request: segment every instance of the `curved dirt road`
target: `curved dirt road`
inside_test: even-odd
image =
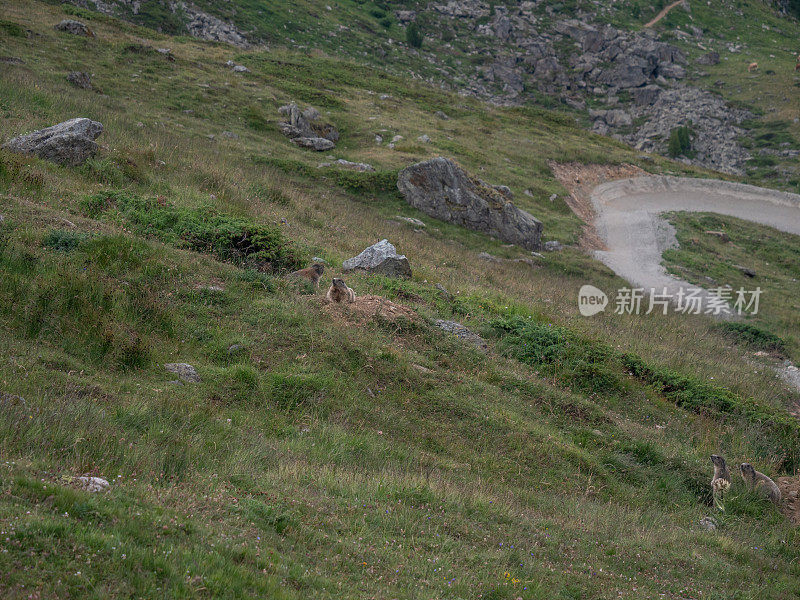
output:
[[[657,290],[659,294],[665,287],[667,293],[674,296],[679,290],[698,287],[669,274],[661,264],[663,250],[676,245],[674,230],[659,214],[671,211],[711,212],[735,217],[770,226],[789,233],[800,235],[800,195],[791,194],[742,184],[714,180],[653,176],[647,176],[608,182],[598,186],[592,191],[591,200],[596,213],[595,228],[606,249],[595,251],[595,256],[634,287]]]
[[[644,28],[651,28],[660,21],[674,8],[684,2],[688,2],[688,0],[677,0],[660,11],[656,17],[646,24],[645,23]]]

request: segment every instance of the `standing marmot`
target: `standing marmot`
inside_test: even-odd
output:
[[[344,281],[339,278],[333,278],[332,284],[327,293],[326,297],[329,302],[342,303],[340,302],[353,303],[356,296],[354,290],[348,288]]]
[[[782,495],[780,490],[773,480],[769,477],[757,471],[748,463],[741,463],[740,468],[741,474],[743,479],[750,489],[755,489],[766,495],[771,501],[777,504],[781,502]]]
[[[718,455],[711,455],[711,460],[714,466],[714,473],[712,477],[711,484],[712,491],[717,494],[727,492],[731,485],[731,474],[724,458]]]
[[[313,284],[315,287],[319,288],[319,280],[324,271],[324,264],[316,263],[310,267],[293,272],[291,275],[300,278],[304,278]]]

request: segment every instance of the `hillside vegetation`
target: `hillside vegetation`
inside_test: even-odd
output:
[[[703,317],[603,314],[587,320],[577,314],[577,290],[587,282],[609,291],[625,284],[576,246],[582,230],[549,166],[553,162],[636,164],[652,173],[710,174],[660,157],[646,160],[619,142],[587,133],[567,114],[531,107],[496,107],[317,51],[279,48],[245,50],[155,32],[96,13],[79,12],[97,37],[76,37],[52,29],[77,9],[34,0],[6,1],[0,39],[0,62],[0,139],[81,115],[104,123],[100,152],[74,169],[0,150],[0,595],[4,598],[795,598],[800,592],[800,536],[782,512],[735,482],[722,514],[710,504],[711,453],[724,454],[731,465],[747,460],[769,475],[794,474],[800,464],[800,427],[789,411],[796,397],[771,371],[753,360],[753,349]],[[541,257],[415,212],[395,188],[398,169],[437,154],[453,158],[482,180],[511,187],[517,204],[544,222],[545,239],[561,240],[568,248]],[[411,309],[410,316],[366,315],[321,305],[321,295],[283,276],[317,256],[328,262],[323,289],[344,260],[385,237],[410,259],[415,275],[408,281],[363,274],[347,275],[347,285]],[[299,149],[280,133],[278,107],[290,101],[315,107],[342,132],[333,157],[373,164],[376,172],[359,173],[320,166],[329,156]],[[436,318],[459,321],[486,338],[486,353],[431,325]],[[111,480],[111,490],[97,495],[76,488],[73,477],[88,474]],[[196,367],[201,382],[178,382],[163,364],[186,362]],[[75,89],[65,78],[73,70],[91,72],[94,90]],[[705,532],[697,522],[714,515],[719,529]],[[395,215],[421,218],[424,229],[395,220]],[[478,253],[535,263],[484,261]],[[225,65],[230,60],[250,68],[242,74]],[[393,148],[374,141],[402,136]],[[257,243],[243,248],[244,232]]]

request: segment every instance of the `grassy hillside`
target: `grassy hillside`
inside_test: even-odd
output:
[[[480,251],[507,258],[532,258],[527,252],[415,213],[393,188],[397,169],[435,154],[451,156],[486,181],[510,185],[519,205],[543,220],[546,238],[574,244],[582,226],[564,202],[547,162],[637,163],[637,157],[621,145],[581,130],[568,115],[537,110],[491,107],[339,59],[278,49],[246,52],[185,38],[171,38],[97,15],[86,20],[98,37],[76,38],[51,29],[67,13],[45,2],[11,1],[5,8],[0,54],[23,60],[0,68],[0,138],[81,115],[102,121],[101,151],[83,167],[70,168],[0,152],[0,594],[9,598],[165,597],[484,598],[795,597],[800,589],[797,530],[773,507],[735,485],[722,515],[709,505],[710,453],[723,453],[731,463],[747,460],[769,474],[794,473],[800,463],[797,422],[785,411],[793,397],[770,371],[751,365],[751,353],[701,318],[602,315],[587,321],[576,312],[576,291],[587,281],[610,291],[623,283],[573,246],[529,264],[481,261]],[[407,318],[332,310],[276,272],[259,271],[265,255],[243,254],[230,245],[230,231],[259,231],[272,266],[289,268],[318,255],[330,262],[324,286],[342,261],[385,236],[410,258],[415,275],[409,282],[364,275],[346,277],[359,295],[378,294],[413,310]],[[343,133],[333,157],[372,163],[377,172],[360,174],[317,167],[329,158],[298,149],[277,131],[277,107],[291,100],[316,106]],[[436,317],[461,321],[488,339],[484,354],[430,325]],[[113,481],[110,492],[94,495],[75,488],[72,478],[85,473]],[[179,384],[162,366],[176,361],[194,364],[202,382]],[[91,72],[96,90],[76,90],[64,78],[75,68]],[[694,172],[681,165],[658,161],[639,165],[654,172]],[[713,513],[721,527],[712,533],[699,529],[698,520]],[[423,219],[422,232],[392,219],[398,214]],[[250,73],[233,73],[226,60],[249,66]],[[374,141],[403,135],[394,149]],[[171,47],[174,62],[154,49]]]
[[[735,289],[761,287],[763,292],[759,314],[750,319],[749,325],[764,328],[762,333],[744,330],[746,336],[756,336],[749,342],[754,350],[772,352],[782,357],[790,357],[797,361],[800,355],[797,335],[800,306],[797,301],[800,288],[798,281],[800,262],[800,241],[798,237],[734,218],[711,214],[694,215],[686,213],[678,213],[670,216],[670,220],[676,227],[680,249],[665,251],[665,261],[670,271],[681,277],[708,288],[729,285]],[[726,232],[727,240],[709,234],[708,230]]]

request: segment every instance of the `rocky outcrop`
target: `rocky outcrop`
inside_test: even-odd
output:
[[[410,166],[399,173],[397,187],[410,205],[430,216],[496,237],[502,240],[532,250],[540,249],[542,224],[530,214],[517,208],[511,201],[512,197],[510,190],[504,186],[492,186],[470,176],[459,166],[449,159],[439,157]]]
[[[203,11],[195,5],[189,2],[173,0],[145,0],[150,3],[160,3],[164,10],[170,11],[179,16],[184,23],[188,34],[200,39],[231,44],[246,49],[250,44],[244,33],[231,23]],[[143,0],[71,0],[71,4],[95,10],[125,20],[140,24],[144,23],[138,18]]]
[[[293,103],[280,107],[279,111],[287,120],[278,124],[282,133],[288,137],[295,143],[302,147],[313,149],[319,151],[325,151],[333,149],[339,138],[339,133],[333,125],[321,121],[319,112],[310,106],[302,112],[297,104]]]
[[[244,34],[232,24],[200,10],[196,7],[185,3],[180,4],[188,18],[186,27],[190,35],[202,39],[211,41],[227,43],[239,47],[246,48],[250,45]]]
[[[622,139],[641,151],[666,153],[668,140],[672,130],[680,126],[689,126],[692,130],[692,150],[695,154],[690,161],[722,172],[744,175],[744,165],[750,155],[739,143],[738,138],[746,132],[738,126],[742,121],[753,116],[749,111],[731,108],[717,95],[688,86],[680,86],[662,92],[651,106],[635,108],[632,112],[633,118],[644,117],[646,121],[632,133],[624,135]]]
[[[344,272],[363,271],[394,277],[411,278],[412,272],[408,259],[403,255],[398,254],[395,247],[385,239],[367,248],[357,256],[344,261],[342,267]]]
[[[32,133],[14,138],[5,143],[2,147],[14,152],[37,155],[41,158],[63,165],[76,166],[81,164],[97,151],[98,145],[94,140],[102,133],[103,127],[101,123],[85,118],[76,118]]]
[[[54,26],[56,30],[79,36],[90,37],[94,37],[94,34],[90,28],[82,22],[70,19],[66,19]]]

